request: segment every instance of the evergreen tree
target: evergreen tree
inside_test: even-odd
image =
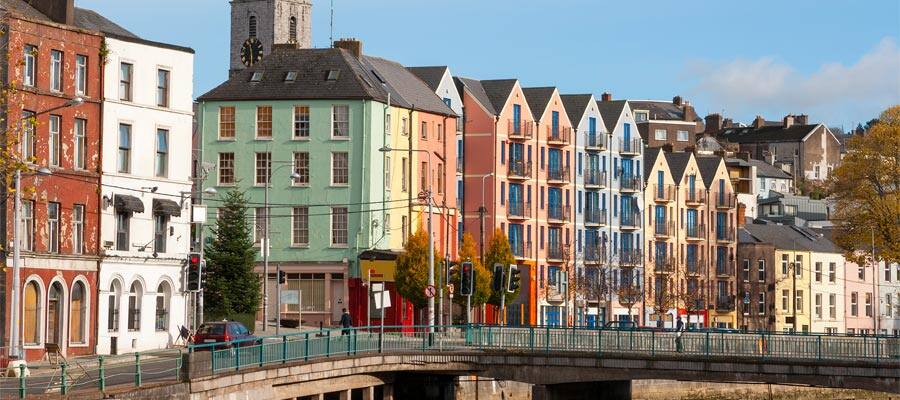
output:
[[[257,251],[252,240],[252,227],[247,218],[247,200],[243,193],[238,191],[230,191],[226,196],[223,204],[219,209],[218,217],[215,225],[212,229],[212,240],[205,248],[207,278],[204,288],[205,311],[213,318],[229,317],[235,314],[253,314],[258,311],[261,296],[260,279],[253,269]]]

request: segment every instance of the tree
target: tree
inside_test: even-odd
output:
[[[847,251],[848,258],[860,263],[872,259],[873,239],[878,258],[887,262],[900,262],[900,185],[900,106],[893,106],[882,113],[880,117],[864,135],[856,135],[847,142],[847,153],[831,178],[836,202],[834,217],[837,227],[835,241]]]
[[[398,292],[406,299],[413,303],[416,308],[422,308],[426,306],[428,301],[423,289],[428,285],[428,233],[420,229],[409,237],[402,253],[397,260],[396,273],[395,278]],[[437,251],[437,249],[433,249],[435,266],[440,265],[443,259]]]
[[[493,274],[494,264],[501,264],[503,267],[504,275],[508,273],[509,265],[515,263],[515,259],[512,253],[508,238],[501,229],[496,229],[489,242],[485,254],[485,268],[489,270],[489,276]],[[522,288],[517,289],[514,293],[507,293],[506,288],[506,280],[505,278],[500,292],[494,292],[489,283],[490,296],[488,303],[498,306],[501,305],[502,296],[506,296],[508,301],[516,299]]]
[[[632,310],[635,305],[640,302],[643,293],[640,286],[635,282],[624,283],[616,290],[618,302],[619,304],[628,309],[628,319],[629,321],[633,320],[632,315]]]
[[[684,294],[684,298],[683,303],[687,312],[687,318],[686,325],[689,326],[690,324],[692,314],[696,314],[705,309],[707,303],[707,299],[704,292],[701,287],[706,283],[695,279],[689,279],[686,292]]]
[[[658,319],[657,320],[658,327],[663,327],[664,318],[667,312],[675,307],[677,300],[677,295],[672,291],[673,287],[673,283],[669,279],[665,279],[660,283],[660,287],[653,287],[652,290],[648,288],[648,292],[650,292],[650,296],[648,296],[648,302],[652,303],[652,308]]]
[[[204,289],[205,310],[211,318],[226,317],[236,314],[253,314],[258,311],[261,295],[260,278],[253,270],[257,253],[252,238],[252,225],[248,222],[247,199],[242,192],[234,190],[228,192],[219,211],[215,226],[211,229],[212,233],[212,241],[205,247],[206,273],[207,277]]]
[[[479,306],[485,304],[488,300],[491,294],[491,287],[490,273],[484,266],[478,258],[478,253],[475,241],[471,234],[466,231],[463,236],[459,253],[459,262],[472,261],[475,271],[475,289],[471,299],[472,306]],[[454,300],[459,304],[466,305],[466,296],[458,295]],[[457,273],[452,277],[453,281],[459,283],[459,269]]]

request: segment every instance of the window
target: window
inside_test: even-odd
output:
[[[866,280],[865,279],[865,266],[863,265],[859,265],[858,268],[858,279],[862,281]]]
[[[289,19],[289,43],[296,43],[297,39],[297,22],[296,17],[292,16]]]
[[[118,331],[119,311],[119,295],[121,291],[119,280],[114,280],[109,289],[108,304],[107,327],[108,331],[113,332]]]
[[[85,303],[86,297],[86,290],[83,282],[79,281],[73,285],[70,304],[70,323],[69,342],[80,344],[86,343],[85,337],[87,308]]]
[[[890,263],[884,263],[884,278],[885,282],[890,282],[891,280],[891,267]]]
[[[294,180],[294,185],[303,186],[308,186],[310,182],[310,171],[309,152],[294,152],[293,156],[294,162],[294,171],[299,177]]]
[[[234,153],[219,153],[218,158],[218,185],[231,185],[235,184],[235,164]]]
[[[257,106],[256,123],[256,137],[264,139],[272,139],[272,106]]]
[[[119,124],[119,136],[118,159],[118,167],[117,169],[119,173],[129,173],[130,169],[131,134],[132,130],[131,125],[125,124]]]
[[[444,167],[442,163],[439,163],[437,167],[437,191],[440,195],[444,193]]]
[[[822,317],[822,294],[820,293],[816,293],[815,296],[815,314],[817,318],[821,319]]]
[[[84,205],[75,204],[77,205],[73,205],[72,214],[72,254],[82,254],[84,245]]]
[[[55,202],[49,202],[47,210],[48,214],[47,220],[48,238],[47,236],[48,245],[47,251],[51,253],[59,253],[60,223],[60,204]]]
[[[829,318],[831,319],[835,319],[836,317],[836,304],[837,306],[836,294],[831,293],[833,294],[829,294]]]
[[[789,307],[789,291],[787,290],[782,290],[782,310],[787,311],[789,310],[788,305]]]
[[[55,50],[51,50],[50,71],[50,90],[56,92],[62,92],[62,76],[63,54],[61,51]]]
[[[301,311],[301,306],[303,312],[325,312],[326,310],[326,274],[322,273],[304,273],[300,274],[287,274],[287,286],[289,290],[297,290],[300,294],[299,303],[303,305],[293,304],[288,306],[287,310],[291,312],[296,312]],[[337,279],[338,274],[331,274],[332,280]]]
[[[815,265],[815,282],[822,282],[822,267],[823,267],[821,262],[816,262]]]
[[[30,45],[24,45],[24,70],[23,85],[33,87],[36,83],[36,67],[37,47]]]
[[[73,161],[75,169],[86,169],[86,153],[87,149],[86,128],[87,121],[83,119],[75,119],[74,130],[74,135],[75,147],[73,155]]]
[[[155,330],[162,333],[168,329],[168,319],[169,311],[168,313],[170,292],[169,285],[165,282],[159,284],[156,293],[155,316]]]
[[[667,133],[665,129],[656,129],[655,132],[655,137],[654,135],[655,140],[663,141],[667,140]]]
[[[829,263],[829,282],[831,283],[835,283],[836,281],[836,263],[832,262],[833,263]]]
[[[797,290],[796,292],[796,296],[795,301],[796,299],[795,308],[799,314],[804,312],[804,304],[803,297],[804,299],[804,294],[802,290]]]
[[[641,112],[635,112],[634,117],[635,115],[635,121],[638,122],[644,122],[648,121],[648,112],[643,111]]]
[[[168,168],[168,145],[169,131],[165,129],[157,129],[156,138],[156,146],[155,169],[155,176],[160,177],[166,177]]]
[[[231,106],[224,106],[219,108],[219,133],[218,135],[220,139],[231,139],[235,138],[235,107]]]
[[[350,123],[349,118],[349,106],[345,105],[334,105],[332,108],[332,138],[349,138]]]
[[[136,281],[131,284],[128,296],[128,324],[127,329],[130,331],[140,331],[140,318],[142,290],[140,283]]]
[[[331,185],[349,185],[349,166],[348,153],[344,152],[336,152],[332,154],[332,176]]]
[[[167,214],[157,213],[154,216],[154,253],[165,253],[166,251],[167,236],[169,217]]]
[[[782,257],[781,263],[782,269],[782,275],[787,275],[788,273],[789,256],[787,254],[783,254]]]
[[[157,80],[156,99],[158,107],[169,107],[169,87],[170,83],[169,81],[170,71],[162,69],[157,69]]]
[[[248,27],[249,37],[253,38],[257,36],[257,20],[256,16],[255,16],[250,15],[248,23]]]
[[[310,110],[308,106],[294,106],[294,139],[308,139],[310,135]]]
[[[765,282],[766,278],[766,271],[765,260],[763,259],[759,259],[758,262],[758,281],[761,282]]]
[[[128,212],[120,211],[116,213],[116,250],[123,251],[129,250],[130,222],[131,214]]]
[[[742,278],[745,282],[749,281],[750,261],[751,260],[745,259],[743,260],[742,271]]]
[[[348,243],[348,209],[345,207],[332,207],[331,224],[331,246],[346,246]]]
[[[25,286],[23,293],[23,322],[24,328],[23,337],[25,344],[32,345],[40,344],[41,338],[41,321],[43,317],[41,314],[41,305],[43,301],[40,290],[36,282],[30,280]]]
[[[77,94],[82,95],[86,95],[87,69],[87,56],[78,54],[80,55],[76,55],[75,87]]]
[[[49,133],[48,154],[49,164],[52,166],[59,166],[60,160],[60,133],[61,117],[57,115],[51,115],[49,118]]]
[[[288,71],[285,75],[284,81],[287,82],[293,82],[295,81],[297,76],[297,72],[295,71]]]
[[[391,190],[391,182],[392,173],[391,175],[392,167],[392,160],[390,156],[386,155],[384,157],[384,183],[386,192]]]
[[[309,246],[309,232],[308,207],[294,207],[292,215],[292,246]]]
[[[408,125],[408,121],[406,117],[402,117],[401,120],[401,134],[405,136],[409,134]]]
[[[21,206],[21,225],[20,229],[22,233],[21,242],[21,249],[27,251],[33,251],[34,239],[34,202],[29,200],[23,200]]]
[[[119,99],[123,101],[132,101],[132,81],[133,65],[129,63],[124,63],[120,63],[120,69],[119,76],[120,80],[119,85]]]
[[[402,245],[406,246],[405,245],[407,240],[408,228],[408,217],[402,214],[401,219],[401,233]]]
[[[866,317],[872,317],[873,313],[872,302],[872,293],[866,293],[865,296],[865,313]]]
[[[428,188],[428,174],[429,176],[428,167],[428,162],[421,162],[420,183],[420,191],[426,191]]]
[[[405,192],[409,189],[407,189],[408,183],[408,173],[407,169],[408,161],[406,157],[403,157],[401,161],[402,161],[401,172],[402,172],[401,177],[401,189],[404,193]]]
[[[763,290],[759,292],[758,305],[757,303],[758,309],[758,314],[762,315],[765,314],[766,308],[766,294]]]
[[[267,237],[266,226],[268,223],[266,208],[262,207],[258,207],[254,209],[254,243],[259,246],[262,242],[262,239]]]
[[[858,293],[856,292],[852,292],[851,295],[850,310],[851,316],[858,316]]]
[[[35,127],[36,129],[35,113],[27,110],[23,112],[23,126],[20,147],[21,145],[20,153],[24,162],[32,162],[35,155]]]
[[[678,130],[677,132],[677,136],[676,140],[680,142],[685,142],[689,141],[689,135],[688,131],[682,130]]]
[[[421,124],[421,128],[420,133],[421,137],[423,140],[427,140],[428,139],[427,134],[427,122],[424,122],[424,120]]]
[[[271,169],[272,165],[271,160],[271,153],[267,152],[257,152],[255,155],[255,185],[268,185],[271,174]]]
[[[804,266],[803,265],[803,256],[801,255],[796,255],[795,260],[794,267],[794,271],[795,275],[799,278],[802,277],[803,273]]]
[[[885,296],[885,305],[886,303],[885,317],[889,318],[893,317],[893,311],[892,294],[888,292]]]

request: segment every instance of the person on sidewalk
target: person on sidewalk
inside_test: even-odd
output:
[[[351,317],[346,308],[342,308],[342,315],[340,320],[340,324],[342,328],[342,335],[348,335],[352,326],[352,321]]]
[[[678,315],[676,323],[676,352],[683,352],[682,334],[684,330],[684,324],[682,320],[680,315]]]

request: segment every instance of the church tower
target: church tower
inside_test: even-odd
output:
[[[231,42],[230,69],[231,73],[237,72],[258,61],[263,56],[270,53],[274,44],[295,44],[301,48],[311,48],[311,22],[312,0],[231,0]]]

